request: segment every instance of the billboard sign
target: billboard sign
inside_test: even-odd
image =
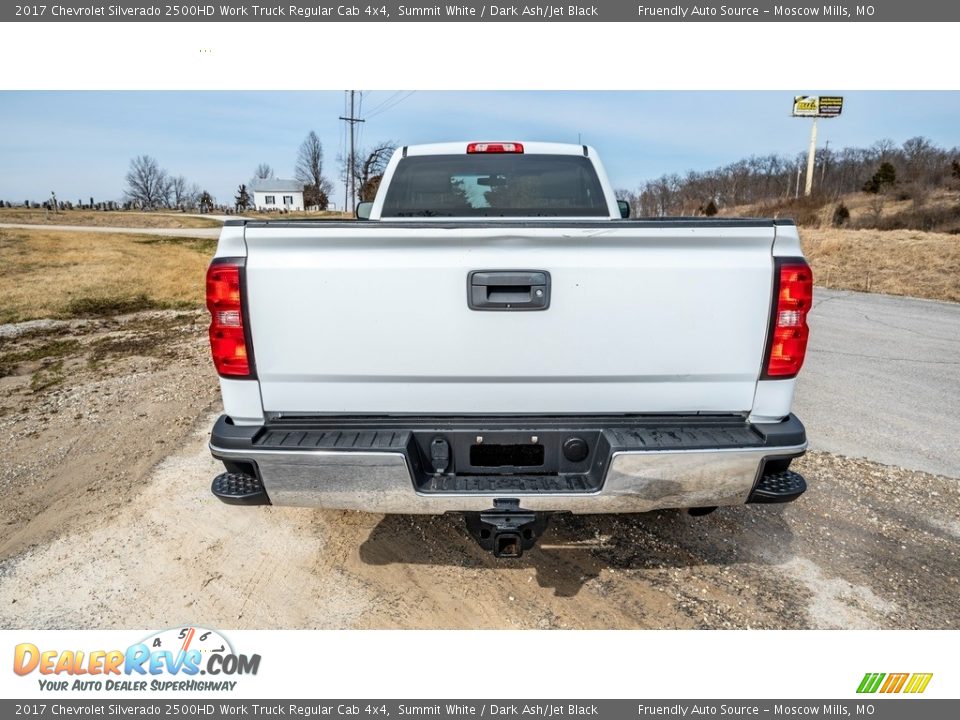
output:
[[[819,117],[823,118],[838,117],[841,113],[843,105],[843,96],[794,96],[792,116],[797,117]]]

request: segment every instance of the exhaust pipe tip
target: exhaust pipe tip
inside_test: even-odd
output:
[[[717,510],[717,506],[708,506],[706,507],[696,507],[688,509],[688,514],[693,517],[702,517],[710,514]]]

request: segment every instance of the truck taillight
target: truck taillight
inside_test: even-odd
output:
[[[813,275],[807,263],[802,258],[777,258],[775,266],[773,314],[768,335],[768,344],[763,378],[774,379],[786,379],[796,376],[804,361],[809,332],[807,314],[812,306],[813,290]]]
[[[212,357],[217,371],[221,376],[236,378],[254,378],[252,359],[248,349],[243,306],[243,258],[220,258],[214,260],[208,269],[206,279],[206,302],[211,315],[209,333]]]
[[[510,143],[498,142],[484,142],[480,143],[471,143],[467,145],[467,154],[484,153],[515,153],[520,154],[524,153],[524,148],[522,144],[514,142]]]

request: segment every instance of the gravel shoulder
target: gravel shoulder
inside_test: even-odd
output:
[[[556,518],[539,546],[518,561],[497,560],[473,545],[456,517],[390,516],[293,508],[246,508],[223,505],[209,494],[209,481],[219,468],[206,451],[207,432],[218,408],[215,378],[206,359],[203,314],[161,311],[110,320],[72,321],[4,333],[0,350],[21,357],[43,337],[77,341],[60,359],[21,359],[0,383],[0,431],[3,437],[0,520],[0,626],[11,628],[159,628],[193,621],[223,628],[955,628],[960,622],[960,484],[955,479],[815,451],[797,463],[812,489],[791,505],[724,508],[700,519],[675,510],[641,515]],[[61,363],[58,381],[43,387],[44,364]],[[143,327],[153,328],[153,341],[146,341]]]

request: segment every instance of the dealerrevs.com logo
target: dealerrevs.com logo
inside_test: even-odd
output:
[[[236,676],[257,675],[261,659],[259,654],[237,654],[226,637],[214,630],[200,627],[185,627],[161,631],[130,645],[124,650],[105,650],[45,649],[31,643],[19,643],[14,650],[14,672],[21,677],[36,674],[40,689],[47,691],[233,691],[237,684]]]

